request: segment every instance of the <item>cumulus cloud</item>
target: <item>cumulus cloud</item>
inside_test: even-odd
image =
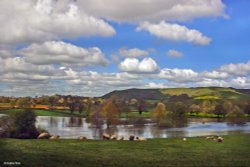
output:
[[[27,0],[21,2],[17,0],[8,1],[10,0],[2,0],[0,3],[0,22],[1,26],[0,37],[0,43],[7,44],[16,44],[24,42],[26,43],[42,41],[53,39],[70,38],[74,38],[80,36],[94,36],[92,35],[110,36],[115,34],[113,27],[103,20],[99,18],[94,17],[86,13],[83,8],[79,8],[74,1],[70,1],[62,0],[64,1],[48,0]]]
[[[233,63],[225,65],[224,65],[219,68],[219,71],[225,72],[229,74],[240,76],[243,76],[250,75],[250,61],[246,62],[248,63],[244,63],[232,64]]]
[[[37,66],[30,63],[26,62],[24,58],[18,57],[13,57],[15,58],[1,59],[0,60],[1,68],[4,73],[25,73],[32,74],[41,73],[39,74],[51,73],[51,70],[52,72],[54,68],[51,66],[45,65],[41,66]]]
[[[122,62],[119,65],[120,70],[123,71],[133,73],[154,73],[158,72],[159,68],[157,64],[152,58],[147,57],[140,61],[135,58],[127,58]]]
[[[193,82],[199,80],[199,74],[191,69],[181,69],[175,68],[173,69],[165,68],[161,70],[159,74],[159,78],[165,79],[176,82],[181,82],[179,83],[186,82]]]
[[[89,48],[87,49],[73,45],[69,43],[67,43],[60,41],[49,41],[41,44],[33,44],[19,51],[20,54],[24,56],[27,61],[33,64],[42,65],[54,64],[67,66],[76,65],[80,66],[84,66],[103,65],[101,66],[107,65],[108,61],[104,56],[104,55],[100,49],[96,47]]]
[[[172,49],[168,51],[167,54],[169,57],[182,57],[183,55],[183,53],[177,50]]]
[[[249,88],[250,86],[250,80],[248,78],[244,77],[237,77],[235,78],[228,79],[226,80],[210,79],[205,79],[196,83],[196,86],[211,86],[226,87],[243,88]]]
[[[109,20],[120,22],[131,22],[152,21],[169,20],[180,21],[184,21],[204,17],[226,17],[224,10],[225,6],[221,0],[194,0],[190,1],[182,0],[118,0],[120,1],[114,0],[107,0],[103,1],[97,0],[86,0],[77,2],[83,7],[85,11],[93,15],[105,18]]]
[[[225,79],[229,77],[230,75],[229,74],[225,72],[222,72],[214,70],[210,72],[206,71],[201,74],[203,77],[213,79]]]
[[[121,48],[119,51],[120,55],[124,57],[136,58],[137,57],[146,56],[150,53],[148,51],[139,49],[137,48],[128,49],[124,48]]]
[[[1,95],[11,95],[18,96],[52,94],[70,94],[86,96],[99,96],[114,90],[118,90],[132,88],[157,88],[176,87],[199,86],[216,86],[242,88],[250,88],[250,81],[249,76],[239,76],[233,75],[217,70],[201,72],[197,72],[191,69],[187,69],[173,68],[175,69],[165,68],[153,73],[148,71],[139,66],[144,61],[133,58],[127,58],[122,62],[127,65],[126,68],[127,72],[114,73],[91,71],[84,71],[81,69],[75,69],[65,66],[41,65],[35,65],[26,61],[25,57],[12,57],[10,58],[0,59],[0,80],[3,87],[1,87]],[[151,59],[147,57],[143,59]],[[145,65],[147,68],[149,65]],[[131,67],[131,65],[136,65]]]
[[[0,49],[0,58],[5,58],[3,59],[13,57],[13,55],[12,51],[7,48],[3,48],[5,47],[1,48]]]
[[[181,41],[188,42],[199,45],[208,45],[211,41],[211,39],[210,38],[205,36],[200,32],[198,30],[192,29],[188,29],[187,27],[176,24],[166,23],[168,22],[162,21],[158,24],[154,24],[149,22],[144,22],[139,25],[136,29],[136,31],[147,31],[151,34],[160,38],[161,38],[172,41]]]

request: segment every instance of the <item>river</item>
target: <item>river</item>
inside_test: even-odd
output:
[[[192,118],[188,119],[188,123],[183,127],[167,128],[160,128],[153,122],[149,119],[137,119],[135,120],[121,119],[119,124],[117,126],[107,129],[105,123],[97,126],[87,122],[86,118],[72,117],[60,117],[42,116],[38,116],[36,126],[43,128],[50,132],[51,134],[58,135],[62,138],[77,138],[80,136],[84,136],[90,139],[101,139],[103,133],[115,134],[120,137],[124,135],[125,139],[131,134],[141,137],[148,138],[159,138],[182,137],[207,136],[208,135],[222,135],[235,134],[250,133],[250,121],[245,122],[240,124],[236,124],[230,123],[220,119],[212,118]]]

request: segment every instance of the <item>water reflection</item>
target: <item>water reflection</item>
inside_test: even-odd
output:
[[[233,125],[244,125],[247,121],[247,119],[245,118],[241,118],[243,117],[237,118],[233,117],[231,118],[227,118],[227,120],[228,124]]]
[[[194,136],[215,135],[237,134],[240,133],[250,133],[250,124],[249,120],[243,124],[233,124],[225,120],[214,118],[216,119],[206,118],[194,118],[190,119],[183,125],[179,126],[179,125],[172,128],[160,127],[150,119],[136,118],[138,119],[120,119],[118,125],[114,127],[107,129],[105,123],[101,120],[94,120],[97,122],[94,124],[84,118],[72,117],[56,117],[38,116],[37,119],[37,125],[47,130],[52,134],[56,134],[59,135],[63,138],[76,138],[80,136],[84,136],[90,139],[101,139],[103,133],[114,134],[127,138],[131,134],[146,138],[155,138],[178,137],[190,137]]]

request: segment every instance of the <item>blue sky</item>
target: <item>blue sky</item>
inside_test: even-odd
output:
[[[179,0],[175,1],[151,0],[147,1],[137,0],[122,0],[118,1],[110,0],[103,2],[96,0],[89,0],[77,1],[63,0],[59,2],[54,0],[27,1],[20,3],[16,0],[11,2],[4,0],[0,2],[2,14],[0,21],[3,26],[0,30],[0,63],[1,67],[0,72],[1,78],[0,95],[18,96],[52,94],[68,94],[94,96],[99,96],[116,89],[139,88],[156,88],[202,86],[217,86],[241,88],[250,88],[250,22],[249,11],[250,2],[246,0],[199,0],[189,1]]]

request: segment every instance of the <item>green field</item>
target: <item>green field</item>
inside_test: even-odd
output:
[[[184,94],[188,95],[188,96],[198,100],[204,100],[208,99],[212,100],[221,99],[249,99],[250,97],[248,94],[244,94],[234,89],[230,88],[212,87],[203,87],[199,88],[178,88],[164,89],[160,89],[161,93],[173,96],[173,95],[177,95],[178,96]]]
[[[221,166],[230,167],[250,167],[250,135],[239,135],[237,136],[224,136],[224,142],[220,143],[213,141],[206,140],[205,137],[187,138],[187,141],[184,141],[180,138],[158,139],[154,139],[143,142],[131,141],[100,141],[90,140],[86,141],[74,140],[29,140],[7,139],[0,139],[1,161],[0,167],[3,162],[21,162],[22,166],[31,167],[37,166],[42,167],[97,167],[118,167],[122,166],[127,167],[178,167],[217,167]]]

